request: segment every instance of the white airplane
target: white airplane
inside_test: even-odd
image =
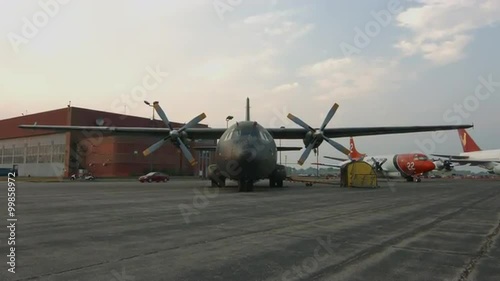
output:
[[[492,150],[481,150],[479,147],[466,130],[462,129],[458,129],[458,132],[464,152],[456,155],[432,154],[435,156],[444,158],[448,158],[446,165],[450,165],[452,163],[450,162],[457,163],[460,165],[464,165],[477,166],[486,169],[495,174],[500,175],[500,149]]]

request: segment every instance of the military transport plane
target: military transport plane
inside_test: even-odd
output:
[[[457,155],[433,154],[434,156],[441,157],[445,158],[445,164],[451,166],[452,162],[457,163],[461,165],[466,165],[477,166],[486,169],[495,174],[500,175],[500,149],[492,150],[481,150],[481,149],[467,131],[463,129],[459,129],[458,132],[462,146],[464,152]]]
[[[374,127],[344,128],[326,128],[340,105],[336,104],[331,107],[322,124],[319,128],[313,128],[297,117],[291,114],[287,117],[303,128],[265,128],[250,119],[249,99],[247,97],[246,116],[245,121],[237,122],[228,128],[192,128],[207,116],[203,113],[197,116],[180,128],[174,128],[157,101],[152,105],[165,124],[167,128],[133,127],[75,126],[33,125],[20,125],[19,128],[59,131],[98,131],[102,133],[133,135],[155,135],[164,137],[142,152],[146,156],[153,152],[166,143],[171,143],[180,148],[191,165],[196,165],[196,161],[185,144],[190,139],[219,139],[215,149],[217,162],[209,167],[209,177],[219,186],[223,186],[226,179],[237,180],[240,191],[252,191],[254,182],[268,178],[271,186],[282,186],[286,176],[285,167],[277,164],[277,148],[274,139],[303,139],[306,148],[298,162],[302,165],[312,150],[316,150],[324,140],[328,143],[345,154],[350,154],[348,149],[331,139],[341,137],[405,133],[455,129],[472,127],[472,125],[446,126]]]

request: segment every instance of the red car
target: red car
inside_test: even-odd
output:
[[[147,181],[148,182],[166,182],[170,179],[168,175],[158,172],[153,172],[149,173],[140,177],[139,180],[139,181],[143,183]]]

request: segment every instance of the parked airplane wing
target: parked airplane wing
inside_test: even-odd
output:
[[[381,135],[388,134],[396,134],[444,130],[453,130],[459,128],[469,128],[473,125],[466,125],[450,126],[444,125],[442,126],[420,126],[398,127],[370,127],[348,128],[342,128],[324,129],[324,136],[332,138],[355,136]],[[167,128],[131,127],[115,127],[93,126],[66,126],[44,125],[19,125],[20,128],[63,132],[72,131],[78,131],[97,132],[113,134],[144,135],[156,135],[154,136],[168,135],[171,130]],[[189,128],[184,130],[191,139],[218,139],[228,129],[224,128]],[[308,131],[302,128],[266,128],[275,139],[303,139]]]
[[[497,163],[499,162],[498,159],[494,158],[496,159],[452,159],[451,162],[456,163],[458,163],[462,165],[470,164],[476,166],[482,165],[486,165],[492,163]]]
[[[474,125],[438,125],[436,126],[407,126],[385,127],[368,127],[346,128],[326,128],[322,131],[325,137],[332,138],[351,137],[377,135],[410,133],[449,130],[453,130],[461,128],[470,128]],[[306,133],[310,131],[303,128],[266,128],[271,135],[276,139],[300,139],[304,138]]]
[[[91,133],[115,134],[134,135],[159,136],[167,135],[172,131],[168,128],[131,127],[115,127],[93,126],[64,126],[42,125],[20,125],[19,128],[43,130],[55,132],[81,131]],[[226,130],[226,128],[190,128],[185,130],[189,137],[193,139],[218,139]]]
[[[346,161],[350,160],[348,159],[335,157],[329,156],[324,156],[324,158],[335,160],[343,162]]]
[[[436,154],[431,154],[434,156],[450,159],[455,160],[461,160],[468,159],[471,157],[467,156],[452,155]]]
[[[303,148],[301,147],[282,147],[278,146],[277,149],[277,151],[299,151]]]
[[[337,164],[333,164],[317,163],[311,163],[311,165],[316,165],[328,167],[337,168],[339,169],[342,168],[342,165]]]

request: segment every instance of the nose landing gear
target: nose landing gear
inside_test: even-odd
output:
[[[240,179],[238,182],[239,193],[240,192],[252,192],[253,190],[253,181],[251,180]]]

